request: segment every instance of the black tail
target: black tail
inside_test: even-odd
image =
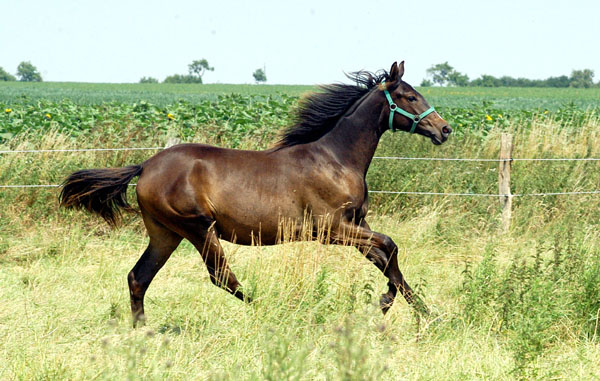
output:
[[[120,208],[129,211],[134,210],[127,201],[126,194],[129,182],[136,176],[140,175],[144,169],[141,165],[135,165],[122,168],[81,170],[73,173],[63,182],[61,193],[59,197],[61,206],[68,208],[84,208],[93,213],[98,214],[112,226],[117,224],[121,216]]]

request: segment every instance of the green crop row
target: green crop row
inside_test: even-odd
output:
[[[122,103],[133,103],[143,101],[163,106],[174,103],[182,98],[193,103],[205,99],[216,100],[219,95],[238,94],[247,96],[262,95],[277,96],[281,94],[297,97],[307,92],[317,90],[316,86],[292,85],[252,85],[210,84],[199,85],[193,84],[112,84],[92,83],[65,83],[47,82],[35,83],[13,82],[0,82],[0,103],[10,103],[23,96],[32,100],[46,99],[57,102],[68,98],[76,103],[84,105],[115,102]],[[484,101],[492,101],[500,109],[556,110],[566,103],[572,103],[581,108],[597,107],[600,102],[600,89],[555,88],[551,89],[529,88],[428,87],[419,89],[434,107],[469,107],[473,104],[480,104]]]
[[[208,130],[214,133],[216,141],[232,147],[239,147],[243,141],[254,140],[254,148],[263,148],[271,142],[278,131],[292,122],[291,116],[299,98],[285,93],[269,94],[234,94],[218,95],[214,98],[203,98],[192,101],[182,99],[166,104],[155,104],[144,100],[132,102],[113,102],[82,104],[67,98],[60,101],[30,98],[26,96],[0,101],[0,141],[6,141],[23,132],[42,134],[49,129],[75,136],[101,133],[105,136],[122,136],[134,133],[143,135],[169,130],[175,132],[183,139],[197,135],[198,129]],[[523,109],[505,108],[491,101],[485,100],[461,106],[438,106],[437,110],[454,127],[455,135],[462,136],[466,130],[484,137],[494,125],[507,126],[517,122],[526,127],[532,119],[549,118],[572,127],[582,126],[586,119],[598,114],[599,107],[584,109],[572,101],[554,109]]]

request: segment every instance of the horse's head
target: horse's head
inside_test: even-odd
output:
[[[404,72],[404,60],[398,65],[395,61],[389,72],[389,80],[381,84],[381,89],[384,91],[389,108],[388,128],[393,131],[398,130],[408,131],[412,133],[417,133],[430,138],[434,144],[439,145],[446,141],[452,130],[447,123],[428,103],[423,96],[410,85],[402,80]]]

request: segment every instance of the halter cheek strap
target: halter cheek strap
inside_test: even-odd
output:
[[[398,113],[407,117],[413,121],[410,131],[410,133],[414,133],[419,122],[432,112],[435,111],[434,107],[431,107],[422,113],[418,115],[413,114],[406,111],[401,108],[394,103],[388,90],[385,88],[384,92],[387,99],[390,107],[389,122],[389,129],[393,132],[397,131],[393,126],[393,118],[395,113]],[[386,82],[383,81],[382,84]]]

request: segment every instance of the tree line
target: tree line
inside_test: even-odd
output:
[[[42,77],[37,68],[28,61],[23,61],[17,66],[16,76],[9,73],[4,68],[0,67],[0,81],[14,81],[18,80],[24,82],[42,82]]]
[[[200,60],[194,60],[188,67],[188,74],[175,74],[166,77],[163,83],[188,83],[203,84],[202,76],[208,71],[214,71],[214,67],[210,66],[207,60],[203,58]],[[38,82],[42,82],[42,76],[36,67],[29,61],[23,61],[17,66],[16,76],[6,71],[4,68],[0,67],[0,81],[9,81]],[[266,69],[258,68],[253,74],[256,83],[263,83],[267,81],[266,73]],[[138,83],[159,83],[158,80],[152,77],[142,77]]]
[[[208,71],[214,71],[214,67],[210,66],[207,60],[203,58],[200,60],[195,60],[190,64],[188,66],[188,74],[176,74],[168,76],[164,79],[162,83],[179,84],[203,84],[203,75]],[[258,68],[253,74],[256,83],[263,83],[267,81],[265,69]],[[151,77],[142,77],[138,83],[159,83],[158,79]]]
[[[467,75],[459,72],[446,62],[430,66],[426,72],[428,77],[421,82],[421,86],[426,87],[436,84],[440,86],[457,86],[464,87],[468,86],[479,87],[545,87],[564,88],[568,87],[579,88],[585,88],[600,87],[600,82],[593,83],[594,71],[590,69],[576,70],[572,70],[570,77],[565,75],[543,79],[514,78],[509,76],[495,77],[491,75],[483,75],[471,81]]]
[[[467,75],[459,72],[447,62],[430,66],[426,72],[428,77],[421,82],[421,86],[426,87],[436,85],[442,86],[505,87],[524,87],[585,88],[600,87],[600,82],[593,83],[594,71],[590,69],[572,70],[570,77],[565,75],[543,79],[514,78],[509,76],[495,77],[491,75],[483,75],[471,81]],[[208,71],[214,71],[214,67],[210,66],[205,58],[198,60],[194,60],[188,67],[188,74],[175,74],[166,77],[162,83],[183,83],[202,84],[204,74]],[[17,68],[15,76],[0,67],[0,81],[42,82],[42,76],[36,67],[29,61],[22,61]],[[260,68],[254,71],[253,76],[256,83],[263,83],[267,81],[266,69]],[[159,83],[158,79],[151,77],[142,77],[138,83]]]

